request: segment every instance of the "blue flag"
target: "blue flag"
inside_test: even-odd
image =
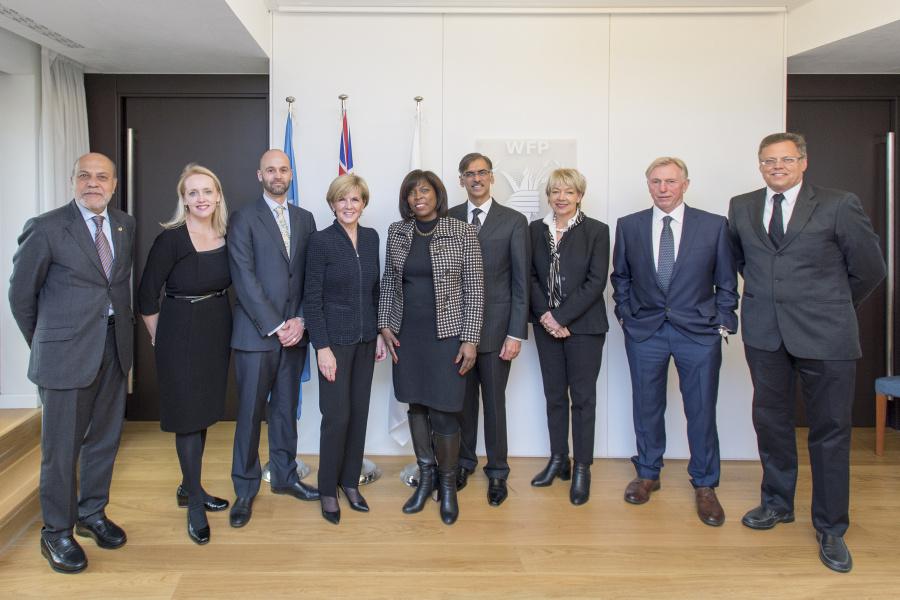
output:
[[[286,123],[283,150],[288,156],[293,176],[287,194],[287,198],[288,202],[299,207],[299,196],[297,188],[297,172],[292,140],[293,136],[292,117],[289,109]],[[302,390],[302,383],[310,380],[310,357],[308,351],[306,356],[306,360],[302,371],[297,410],[297,420],[301,418],[303,393]]]

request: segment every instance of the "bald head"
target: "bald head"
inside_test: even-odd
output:
[[[258,178],[267,194],[276,202],[283,203],[292,180],[292,173],[288,156],[282,150],[270,149],[262,155],[258,172]]]
[[[98,153],[89,153],[79,157],[75,164],[72,172],[73,194],[76,201],[83,206],[96,214],[103,213],[111,199],[117,184],[115,164],[105,155]]]

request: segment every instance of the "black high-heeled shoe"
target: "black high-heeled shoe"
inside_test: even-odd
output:
[[[545,487],[551,485],[554,479],[558,477],[561,481],[568,481],[571,477],[571,467],[568,455],[552,455],[544,469],[535,476],[531,481],[531,485],[537,487]]]
[[[340,521],[340,511],[339,504],[336,511],[330,511],[326,510],[325,505],[325,499],[329,497],[326,496],[320,496],[320,500],[321,512],[324,519],[329,522],[335,525],[338,525]],[[336,505],[337,503],[337,497],[334,497]]]
[[[369,506],[359,490],[354,488],[347,488],[344,486],[340,486],[339,489],[344,495],[352,509],[359,512],[369,512],[370,510]],[[355,493],[356,499],[353,499],[351,493]]]
[[[225,499],[217,497],[204,493],[204,507],[207,512],[217,512],[225,510],[229,507],[229,501]],[[176,492],[177,506],[180,508],[187,508],[189,503],[189,497],[187,492],[182,485],[179,485]]]
[[[188,510],[187,523],[187,529],[188,535],[192,541],[199,545],[204,545],[210,542],[211,532],[208,524],[204,527],[198,529],[194,527],[190,517],[190,513]]]

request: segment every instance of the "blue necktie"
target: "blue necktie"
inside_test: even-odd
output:
[[[660,238],[658,261],[657,262],[657,278],[658,284],[662,291],[667,294],[669,289],[675,260],[674,242],[674,238],[671,226],[672,216],[665,216],[663,219],[663,227]]]

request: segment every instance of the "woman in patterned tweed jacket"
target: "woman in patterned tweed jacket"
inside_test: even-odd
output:
[[[378,315],[378,325],[394,361],[393,380],[397,401],[409,403],[409,423],[420,474],[417,490],[402,508],[407,513],[421,512],[434,487],[437,472],[440,487],[442,520],[449,525],[457,520],[456,482],[460,437],[457,414],[462,408],[465,391],[465,375],[474,365],[482,324],[484,301],[482,256],[475,229],[471,225],[446,216],[448,203],[445,187],[434,172],[415,170],[408,174],[401,185],[399,200],[400,221],[393,223],[388,230],[384,273],[382,279]]]

